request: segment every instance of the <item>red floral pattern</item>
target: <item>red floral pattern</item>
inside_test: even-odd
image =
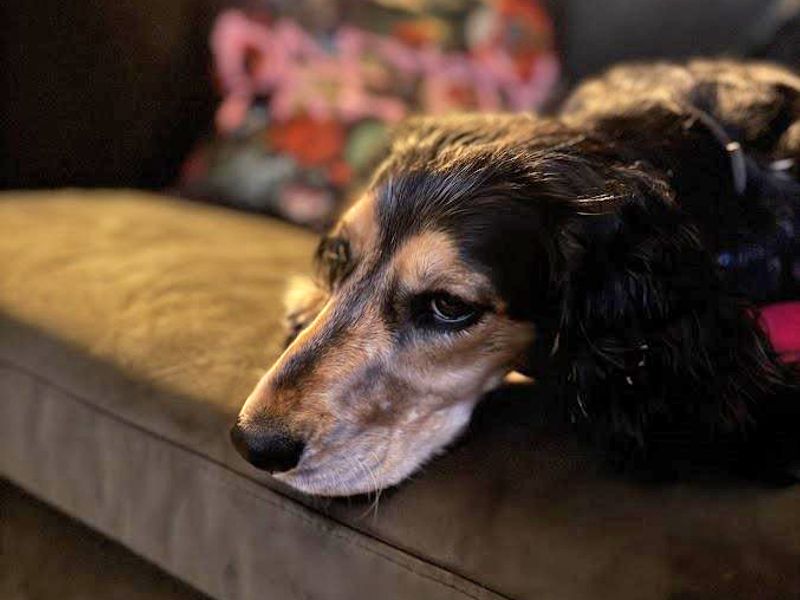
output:
[[[192,160],[184,182],[187,188],[297,220],[286,208],[289,200],[302,203],[304,223],[319,226],[327,220],[346,187],[361,177],[383,140],[383,129],[413,112],[439,114],[455,110],[533,110],[546,100],[558,77],[558,63],[553,48],[553,26],[545,10],[534,0],[374,0],[362,3],[369,15],[368,24],[343,22],[321,34],[301,26],[296,19],[231,10],[220,13],[211,36],[217,79],[223,98],[216,115],[217,141],[204,151],[205,161]],[[197,175],[199,161],[207,167],[204,175]],[[301,200],[304,190],[313,201]]]

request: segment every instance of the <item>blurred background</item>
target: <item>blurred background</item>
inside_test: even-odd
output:
[[[350,189],[366,176],[381,145],[387,126],[410,113],[458,110],[546,110],[575,82],[621,60],[717,55],[768,57],[794,66],[800,59],[800,0],[525,0],[266,0],[243,2],[213,0],[4,0],[0,6],[2,29],[0,45],[0,188],[96,186],[166,189],[188,196],[275,214],[314,228],[322,228]]]

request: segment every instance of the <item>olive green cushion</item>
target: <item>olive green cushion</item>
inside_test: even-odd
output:
[[[800,488],[766,489],[736,481],[643,486],[611,474],[591,451],[583,448],[549,412],[550,399],[535,390],[511,387],[486,400],[465,439],[398,488],[375,498],[319,500],[299,496],[243,462],[229,445],[227,431],[245,397],[281,348],[281,299],[288,276],[308,270],[315,241],[310,234],[271,220],[137,192],[67,191],[0,194],[0,474],[127,546],[201,590],[217,598],[500,598],[616,599],[793,597],[800,585]]]

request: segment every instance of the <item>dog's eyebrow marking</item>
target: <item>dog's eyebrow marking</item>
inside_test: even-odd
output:
[[[375,219],[375,193],[369,192],[361,196],[344,214],[339,223],[339,228],[347,234],[351,242],[354,255],[358,256],[362,255],[370,248],[374,246],[377,238],[377,223]]]
[[[398,250],[392,262],[392,270],[401,290],[413,293],[428,291],[445,291],[462,297],[466,300],[486,304],[493,304],[496,299],[493,287],[486,276],[469,266],[463,261],[451,236],[443,231],[425,231],[406,240]]]

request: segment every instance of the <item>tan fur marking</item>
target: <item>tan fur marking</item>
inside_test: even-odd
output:
[[[277,477],[305,492],[332,495],[364,492],[400,481],[453,439],[464,428],[480,395],[500,384],[535,336],[533,325],[513,321],[505,315],[505,307],[492,288],[490,281],[461,260],[455,243],[445,232],[425,231],[405,241],[376,280],[368,262],[380,254],[372,200],[367,195],[346,214],[341,225],[361,256],[361,265],[331,297],[261,381],[241,412],[246,421],[261,412],[277,415],[307,440],[306,453],[297,468]],[[478,322],[459,332],[421,332],[410,321],[399,324],[409,333],[401,344],[387,329],[383,306],[397,300],[386,296],[393,288],[388,282],[397,280],[410,294],[441,290],[490,307]],[[295,354],[315,347],[329,319],[343,312],[347,315],[346,332],[325,347],[310,372],[299,373],[295,384],[274,389],[272,376]],[[369,297],[358,297],[358,313],[349,313],[357,289],[368,290]],[[371,277],[367,285],[354,285],[360,278]]]
[[[346,232],[355,256],[363,256],[376,245],[378,234],[378,228],[375,213],[375,198],[373,193],[365,193],[345,212],[337,228]]]
[[[480,298],[492,287],[486,277],[468,266],[460,259],[456,245],[447,233],[436,231],[429,231],[420,234],[406,241],[398,251],[392,263],[392,269],[403,284],[416,291],[443,289],[471,301],[486,301],[488,298]]]

